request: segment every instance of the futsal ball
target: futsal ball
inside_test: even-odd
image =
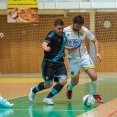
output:
[[[95,98],[90,94],[86,95],[85,95],[82,100],[84,105],[87,107],[88,107],[92,106],[95,102]]]

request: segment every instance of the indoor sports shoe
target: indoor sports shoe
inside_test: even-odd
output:
[[[67,89],[66,95],[68,99],[71,99],[72,97],[72,91],[70,91]],[[67,85],[67,87],[68,87],[68,86]]]
[[[103,103],[103,101],[100,95],[93,95],[93,96],[99,103]]]
[[[10,107],[14,105],[14,104],[7,101],[8,100],[3,99],[1,95],[0,96],[0,106],[5,107]]]
[[[44,98],[43,102],[45,102],[47,104],[53,105],[54,103],[52,99],[53,98]]]
[[[30,90],[30,92],[28,96],[30,102],[31,101],[32,102],[34,100],[35,94],[32,90],[33,90],[33,86]]]
[[[71,99],[72,97],[72,91],[67,90],[66,95],[68,99]]]

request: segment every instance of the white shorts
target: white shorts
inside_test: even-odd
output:
[[[68,58],[68,63],[71,76],[71,78],[73,78],[77,76],[81,71],[82,69],[87,70],[93,68],[95,68],[94,64],[89,55],[87,54],[83,55],[80,59],[80,57],[72,58]]]

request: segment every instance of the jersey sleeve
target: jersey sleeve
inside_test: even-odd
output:
[[[51,42],[51,38],[48,37],[48,34],[44,40],[45,43],[46,41],[49,45]]]
[[[87,38],[92,41],[96,39],[95,38],[93,34],[86,28],[85,29]]]
[[[66,32],[67,32],[66,27],[65,29],[64,27],[63,32],[65,36],[65,42],[66,40],[65,44],[67,47],[68,43]]]
[[[45,43],[46,41],[49,45],[51,43],[53,35],[55,34],[55,31],[52,31],[48,33],[48,34],[44,40]]]
[[[63,33],[64,45],[68,44],[67,43],[67,38],[64,32]]]

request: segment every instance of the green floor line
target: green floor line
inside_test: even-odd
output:
[[[27,96],[23,97],[21,97],[14,99],[9,100],[15,104],[12,108],[5,109],[1,107],[0,108],[0,117],[75,117],[95,108],[99,106],[98,102],[97,104],[96,102],[92,107],[88,108],[83,105],[82,102],[82,97],[87,94],[92,93],[90,83],[86,83],[84,84],[78,85],[74,88],[73,93],[73,98],[70,100],[67,99],[65,95],[66,91],[66,88],[65,88],[57,95],[53,98],[55,105],[47,105],[43,102],[43,98],[48,94],[48,92],[40,93],[36,94],[35,98],[33,102],[29,102],[28,98]],[[106,103],[116,98],[117,98],[117,91],[116,93],[117,87],[117,78],[106,78],[102,80],[100,80],[99,90],[99,94],[101,94],[104,101],[104,103]]]

